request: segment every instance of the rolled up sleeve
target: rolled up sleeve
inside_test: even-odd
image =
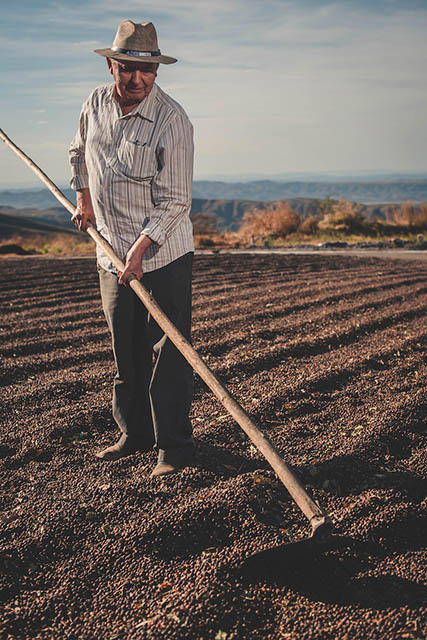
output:
[[[85,160],[86,132],[86,122],[85,107],[83,107],[80,117],[80,121],[79,128],[69,148],[69,158],[71,166],[71,170],[72,176],[70,182],[71,189],[78,190],[89,187],[89,180],[87,168]]]
[[[148,236],[152,241],[161,246],[189,213],[191,207],[194,151],[193,136],[193,126],[186,116],[180,114],[174,118],[159,139],[156,151],[158,169],[152,181],[151,188],[152,201],[154,206],[149,215],[145,220],[141,233]]]

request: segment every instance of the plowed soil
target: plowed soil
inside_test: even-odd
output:
[[[0,296],[3,312],[1,355],[2,478],[0,524],[2,558],[0,632],[4,638],[221,640],[242,639],[417,639],[426,638],[426,441],[426,358],[427,262],[312,255],[197,255],[194,274],[194,346],[291,464],[304,484],[334,519],[334,533],[348,538],[299,556],[297,547],[285,547],[257,563],[243,563],[251,553],[307,537],[310,525],[243,432],[198,379],[192,413],[197,449],[196,465],[164,479],[149,479],[156,453],[136,454],[117,462],[101,463],[92,454],[118,438],[110,413],[113,366],[109,337],[101,307],[94,259],[2,259]]]

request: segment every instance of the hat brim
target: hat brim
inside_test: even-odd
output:
[[[104,49],[94,50],[94,54],[95,53],[101,56],[110,58],[116,60],[122,61],[141,62],[149,63],[172,64],[178,62],[175,58],[163,55],[157,56],[132,56],[121,53],[118,53],[110,48]]]

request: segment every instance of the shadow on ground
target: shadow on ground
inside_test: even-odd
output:
[[[394,574],[373,575],[373,569],[384,556],[384,551],[378,545],[341,536],[332,536],[326,543],[317,543],[310,539],[295,543],[272,548],[249,557],[235,573],[249,583],[263,582],[268,584],[282,587],[286,586],[293,591],[313,602],[322,602],[328,604],[349,605],[372,609],[398,608],[404,606],[415,609],[427,600],[427,587]]]

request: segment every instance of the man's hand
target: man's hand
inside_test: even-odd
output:
[[[94,225],[95,223],[95,217],[91,200],[90,193],[87,187],[76,192],[76,199],[77,205],[75,214],[72,217],[72,221],[80,231],[86,231],[89,222]]]
[[[127,285],[131,274],[139,280],[143,277],[142,263],[142,259],[145,252],[152,243],[151,239],[147,236],[141,234],[129,250],[126,256],[125,270],[122,272],[118,272],[119,278],[119,284]]]

